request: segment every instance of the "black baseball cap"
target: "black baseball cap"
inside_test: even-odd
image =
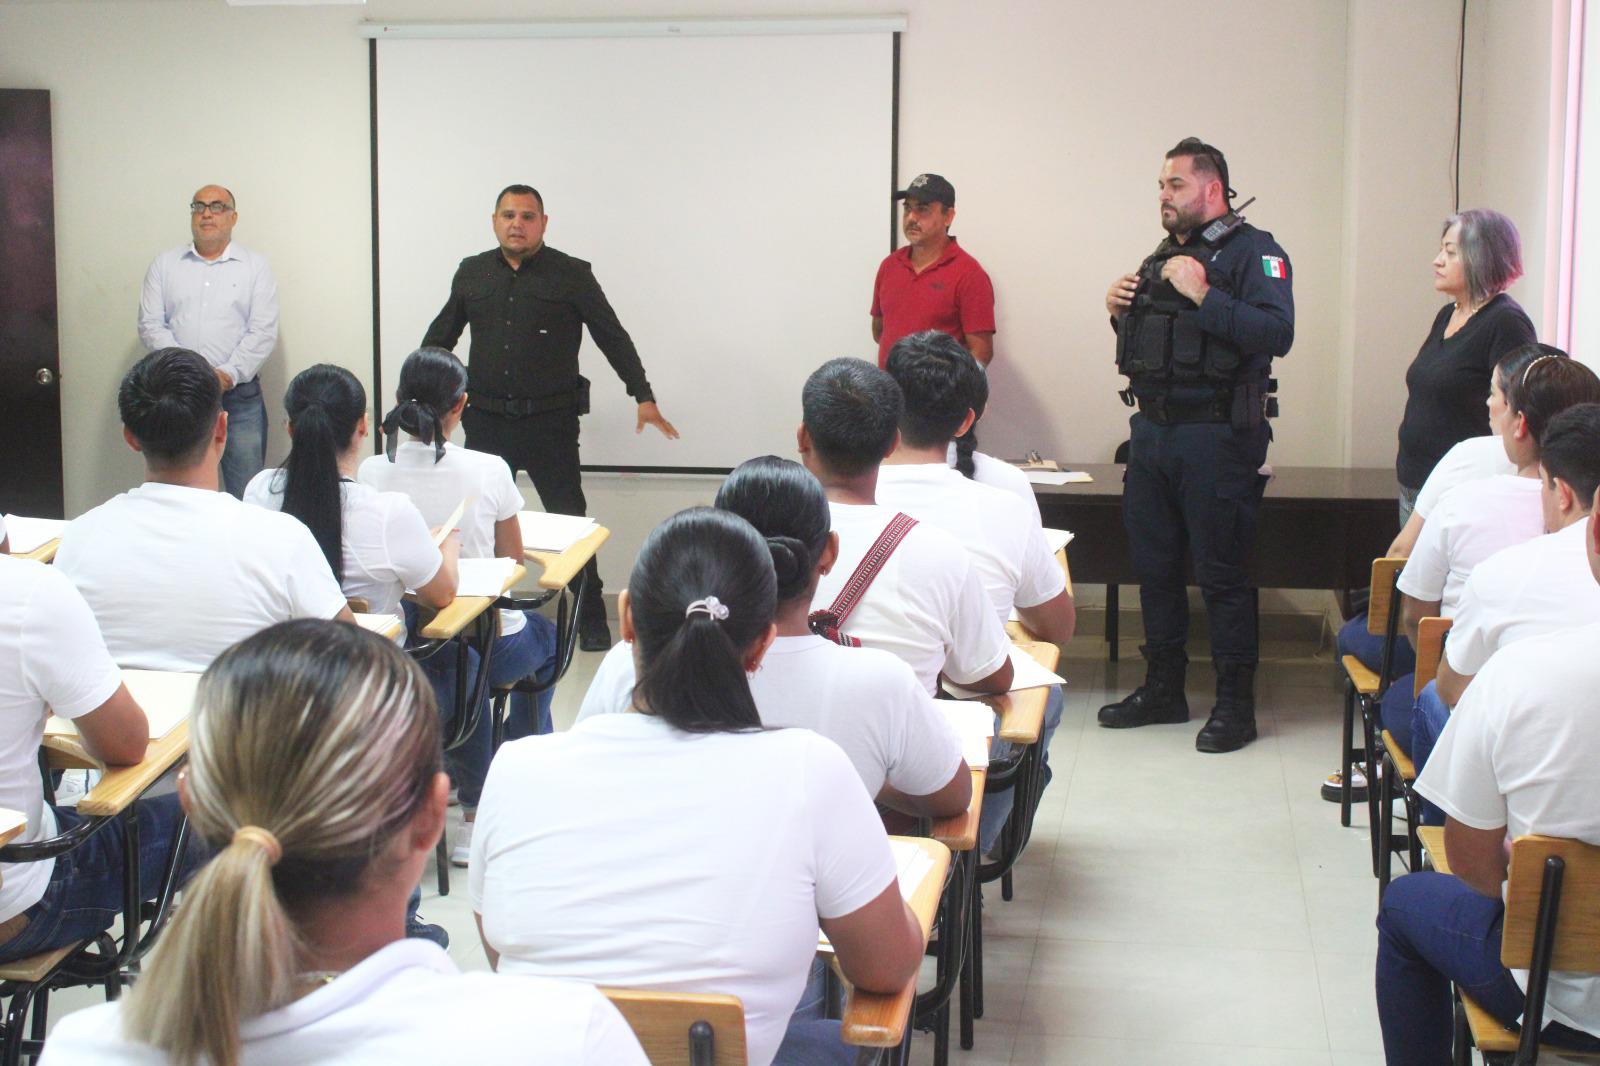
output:
[[[896,192],[893,199],[898,200],[908,198],[924,203],[940,203],[948,207],[955,206],[955,190],[949,181],[937,174],[923,173],[911,180],[906,189]]]

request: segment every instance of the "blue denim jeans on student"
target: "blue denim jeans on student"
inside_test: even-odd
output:
[[[1429,681],[1416,700],[1412,712],[1410,755],[1419,776],[1452,713],[1438,693],[1435,681]],[[1440,809],[1424,799],[1421,805],[1421,820],[1425,825],[1444,825],[1444,814]]]
[[[124,889],[124,839],[120,826],[110,820],[77,847],[56,859],[50,881],[42,898],[26,911],[28,923],[21,932],[0,946],[0,962],[7,962],[88,939],[110,928],[122,913]],[[174,837],[182,816],[176,793],[138,801],[140,887],[146,900],[154,899],[161,889]],[[179,879],[184,880],[206,859],[208,850],[191,831]],[[60,834],[87,820],[70,808],[55,809]]]
[[[1429,871],[1402,876],[1388,885],[1377,918],[1379,937],[1376,971],[1377,1006],[1388,1066],[1447,1066],[1451,1061],[1453,1014],[1450,986],[1452,981],[1498,1019],[1507,1024],[1515,1023],[1524,1009],[1524,994],[1499,959],[1504,910],[1501,900],[1480,895],[1456,877]],[[1600,1039],[1551,1022],[1542,1033],[1547,1041],[1573,1049],[1600,1050]]]
[[[783,1039],[773,1060],[773,1066],[849,1066],[856,1061],[856,1049],[843,1042],[840,1021],[828,1019],[826,964],[820,958],[813,961],[805,992],[791,1017]]]
[[[554,624],[537,612],[523,612],[527,624],[516,633],[498,638],[491,655],[490,668],[491,685],[505,685],[527,677],[536,677],[540,682],[549,680],[556,666],[556,630]],[[505,736],[507,740],[551,733],[553,728],[550,710],[554,692],[552,687],[534,697],[515,691],[509,699]]]
[[[1414,671],[1395,679],[1380,701],[1380,717],[1382,728],[1389,731],[1403,752],[1409,756],[1412,752],[1412,712],[1416,701],[1413,694],[1414,682]]]
[[[1378,671],[1382,664],[1383,636],[1368,633],[1368,616],[1365,611],[1346,621],[1339,631],[1337,638],[1338,655],[1341,660],[1346,655],[1353,655],[1370,670]],[[1415,655],[1408,639],[1402,634],[1397,634],[1391,670],[1392,674],[1412,673],[1415,669]]]
[[[1014,806],[1014,789],[985,795],[980,817],[979,846],[981,852],[989,853],[997,842]],[[1043,769],[1045,785],[1049,783],[1052,774],[1048,765],[1048,753],[1051,739],[1060,723],[1064,712],[1064,685],[1053,685],[1049,687],[1039,742],[1044,746],[1045,758]],[[992,745],[995,759],[1003,758],[1011,745],[996,738]]]
[[[222,395],[222,405],[228,416],[228,438],[220,466],[223,489],[241,499],[248,482],[264,468],[268,427],[259,379],[236,386]]]

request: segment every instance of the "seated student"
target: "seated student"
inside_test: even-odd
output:
[[[219,462],[227,441],[227,421],[216,376],[204,358],[187,349],[166,348],[145,356],[124,376],[117,396],[125,441],[146,460],[146,482],[83,514],[65,527],[54,563],[88,601],[113,659],[124,667],[201,672],[223,649],[276,622],[305,617],[354,621],[342,591],[314,537],[298,519],[248,506],[218,489]]]
[[[1585,533],[1594,495],[1600,484],[1600,404],[1584,403],[1569,408],[1552,418],[1540,441],[1542,504],[1546,534],[1502,550],[1481,562],[1466,581],[1435,681],[1421,691],[1413,717],[1412,757],[1420,772],[1448,716],[1487,661],[1500,649],[1516,641],[1558,630],[1600,621],[1600,586],[1588,579]]]
[[[1554,416],[1574,404],[1600,401],[1600,381],[1590,369],[1574,360],[1540,355],[1529,363],[1520,375],[1507,380],[1507,413],[1502,422],[1502,437],[1508,457],[1517,464],[1518,473],[1470,481],[1446,492],[1424,529],[1396,584],[1402,596],[1401,616],[1408,637],[1415,646],[1417,625],[1424,616],[1454,616],[1463,586],[1476,565],[1503,548],[1532,539],[1544,532],[1539,469],[1539,437]],[[1381,703],[1382,722],[1404,752],[1411,753],[1412,687],[1409,677],[1394,682]]]
[[[28,824],[16,844],[50,838],[85,821],[74,811],[45,803],[37,755],[49,713],[74,721],[88,750],[107,764],[131,765],[145,758],[149,724],[107,651],[87,604],[62,574],[43,564],[0,556],[0,721],[0,806],[24,813]],[[0,963],[11,961],[92,938],[110,927],[121,914],[124,897],[124,837],[116,827],[108,825],[57,859],[0,865]],[[153,898],[161,887],[181,813],[173,795],[138,801],[140,886]]]
[[[425,347],[411,353],[403,363],[396,392],[398,404],[384,419],[386,454],[369,457],[359,465],[358,480],[380,491],[403,493],[413,501],[430,527],[446,522],[465,498],[468,506],[459,521],[462,559],[510,558],[522,562],[524,554],[518,514],[525,504],[509,467],[501,457],[456,446],[447,439],[459,425],[467,400],[465,367],[451,351]],[[501,610],[500,633],[490,653],[489,685],[503,686],[528,677],[548,678],[556,662],[555,625],[535,611]],[[451,756],[464,822],[452,849],[452,865],[466,865],[477,803],[492,752],[492,731],[487,713],[481,715],[482,728]],[[550,711],[554,690],[546,690],[534,700],[524,693],[513,693],[508,704],[507,738],[552,731]],[[454,655],[433,655],[423,666],[447,692],[454,692]],[[469,660],[476,671],[476,655]]]
[[[951,442],[969,430],[976,415],[969,405],[974,379],[984,375],[976,360],[953,338],[933,330],[901,337],[890,349],[886,368],[904,396],[898,444],[879,469],[877,495],[878,502],[951,533],[970,553],[1002,627],[1014,610],[1027,629],[1062,648],[1071,640],[1075,625],[1075,602],[1034,512],[1004,491],[963,477],[943,461]],[[1013,807],[1011,789],[985,800],[979,846],[987,852],[998,838]],[[1065,708],[1062,686],[1050,686],[1040,741],[1046,752]]]
[[[200,681],[189,762],[178,789],[194,828],[217,852],[193,880],[133,987],[120,1000],[64,1016],[49,1036],[42,1062],[52,1065],[92,1062],[232,1064],[517,1061],[559,1066],[646,1066],[647,1060],[622,1018],[594,988],[569,982],[460,973],[441,947],[404,936],[406,900],[443,829],[449,785],[440,768],[437,710],[419,670],[395,644],[355,627],[301,620],[272,627],[222,654]]]
[[[747,522],[724,511],[698,507],[669,518],[646,538],[619,604],[623,639],[632,642],[638,674],[633,713],[594,715],[566,732],[503,745],[490,769],[469,869],[469,895],[491,963],[501,971],[574,977],[608,986],[733,994],[744,1004],[750,1065],[852,1063],[855,1055],[841,1041],[837,1023],[802,1016],[790,1021],[813,969],[819,925],[829,935],[845,976],[863,991],[896,992],[917,973],[922,953],[921,929],[901,897],[893,855],[873,803],[848,759],[835,743],[804,729],[764,729],[746,681],[772,644],[776,585],[769,546]]]
[[[1600,686],[1600,623],[1523,639],[1498,651],[1479,672],[1451,716],[1415,789],[1446,813],[1445,844],[1454,876],[1429,871],[1404,875],[1389,885],[1379,909],[1376,995],[1387,1060],[1393,1066],[1451,1063],[1453,981],[1502,1023],[1514,1026],[1523,1014],[1525,974],[1508,970],[1500,959],[1504,910],[1501,893],[1508,862],[1507,840],[1534,833],[1600,843],[1600,718],[1594,714],[1594,693]],[[1600,977],[1556,971],[1550,977],[1543,1039],[1553,1044],[1600,1052]],[[1582,526],[1591,581],[1600,580],[1600,526],[1592,515]]]
[[[295,516],[311,531],[347,597],[364,599],[373,614],[398,613],[403,592],[413,588],[421,602],[440,609],[454,600],[459,539],[451,535],[438,547],[417,507],[403,493],[378,491],[354,480],[368,434],[365,390],[353,374],[341,367],[321,363],[296,374],[284,397],[292,447],[282,469],[265,469],[252,478],[244,492],[244,501]]]
[[[767,540],[777,578],[776,639],[748,685],[766,728],[808,728],[840,745],[877,803],[908,814],[944,818],[964,811],[970,802],[971,778],[958,738],[908,666],[887,652],[869,648],[846,648],[811,633],[807,619],[819,576],[831,569],[838,554],[837,537],[830,532],[830,508],[819,482],[797,462],[768,456],[747,461],[734,470],[718,492],[716,506],[748,520]],[[636,677],[632,645],[620,642],[608,653],[597,670],[577,717],[580,722],[594,715],[631,711]]]
[[[1014,465],[977,450],[975,438],[976,421],[982,419],[989,397],[986,368],[979,364],[979,373],[966,380],[970,388],[968,403],[974,414],[974,425],[952,442],[947,452],[946,463],[967,478],[1008,491],[1023,501],[1043,524],[1037,497],[1027,474]]]
[[[881,567],[838,630],[863,645],[889,651],[909,664],[928,693],[936,694],[940,672],[959,685],[993,694],[1008,691],[1013,679],[1009,640],[991,605],[971,556],[957,540],[930,524],[918,523],[881,560]],[[803,389],[803,421],[797,438],[802,461],[823,485],[830,502],[833,530],[839,536],[840,554],[833,570],[821,579],[813,604],[814,611],[829,611],[900,512],[875,502],[880,463],[896,447],[902,400],[899,388],[885,372],[861,360],[841,358],[826,363],[809,377]]]
[[[1507,455],[1501,435],[1506,408],[1505,395],[1506,381],[1521,375],[1530,361],[1543,355],[1566,357],[1561,350],[1545,344],[1526,344],[1506,354],[1492,370],[1487,405],[1491,434],[1460,441],[1436,464],[1417,495],[1410,517],[1386,552],[1387,557],[1409,558],[1426,520],[1445,492],[1463,483],[1502,474],[1516,474],[1517,468]],[[1383,636],[1369,633],[1367,612],[1363,610],[1345,621],[1336,637],[1336,662],[1351,654],[1370,670],[1382,669]],[[1390,675],[1397,678],[1415,672],[1415,654],[1408,638],[1397,635]],[[1321,797],[1331,802],[1341,802],[1340,770],[1328,775],[1321,786]],[[1360,802],[1367,798],[1365,774],[1360,767],[1353,768],[1352,799]]]

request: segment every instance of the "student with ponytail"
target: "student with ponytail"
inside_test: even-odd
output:
[[[206,671],[197,694],[189,762],[178,789],[194,829],[218,851],[195,877],[133,988],[121,1000],[64,1017],[49,1035],[44,1063],[112,1062],[184,1066],[286,1063],[360,1063],[511,1059],[535,1063],[643,1066],[647,1062],[624,1022],[596,990],[575,983],[459,973],[442,948],[404,936],[406,900],[443,829],[449,782],[440,771],[437,713],[427,684],[400,648],[356,627],[303,620],[277,625],[229,649]]]
[[[364,599],[373,613],[398,613],[403,592],[410,587],[429,606],[443,607],[455,597],[459,540],[452,536],[437,547],[422,515],[406,496],[395,492],[379,492],[354,480],[368,434],[365,390],[346,368],[321,363],[296,374],[284,397],[292,446],[283,468],[263,470],[250,481],[244,493],[244,501],[293,515],[311,530],[347,597]]]
[[[772,641],[778,591],[768,541],[746,521],[725,511],[698,507],[671,517],[646,538],[619,606],[623,638],[631,642],[638,679],[631,713],[595,715],[563,733],[521,740],[501,747],[486,784],[469,872],[469,894],[491,962],[501,971],[573,977],[605,985],[738,995],[744,1007],[750,1065],[854,1062],[833,1021],[790,1018],[811,974],[819,925],[829,935],[846,978],[865,991],[895,992],[916,973],[922,955],[920,929],[900,896],[894,861],[875,809],[850,761],[834,742],[803,729],[764,729],[746,675],[761,668]]]
[[[449,350],[425,347],[410,354],[402,365],[396,393],[397,405],[384,418],[385,452],[361,462],[358,480],[378,490],[400,492],[410,497],[430,525],[443,524],[465,498],[467,507],[459,522],[462,558],[524,558],[518,513],[526,506],[509,466],[501,457],[456,446],[448,438],[459,426],[467,401],[467,369]],[[527,677],[548,678],[556,662],[555,625],[536,612],[501,611],[500,632],[490,655],[490,685],[505,685]],[[463,809],[463,826],[452,850],[452,864],[466,866],[477,802],[492,751],[488,713],[482,713],[483,733],[453,754],[452,767]],[[551,689],[533,698],[519,692],[511,695],[506,736],[512,738],[551,732]],[[454,657],[435,655],[424,666],[447,691],[454,692]]]
[[[910,814],[944,818],[964,810],[970,799],[971,777],[955,733],[908,665],[880,649],[843,647],[813,634],[807,623],[818,579],[832,568],[838,555],[837,538],[831,533],[828,501],[819,481],[798,462],[767,455],[741,464],[721,486],[715,506],[746,519],[765,537],[775,570],[777,586],[776,637],[759,670],[748,681],[764,726],[809,728],[841,746],[877,803]],[[595,714],[624,712],[631,709],[635,684],[634,649],[621,642],[601,661],[578,716],[581,721]]]

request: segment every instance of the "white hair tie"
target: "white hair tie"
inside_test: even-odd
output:
[[[729,618],[729,609],[715,596],[709,596],[692,602],[685,608],[685,617],[698,612],[703,612],[718,622]]]

